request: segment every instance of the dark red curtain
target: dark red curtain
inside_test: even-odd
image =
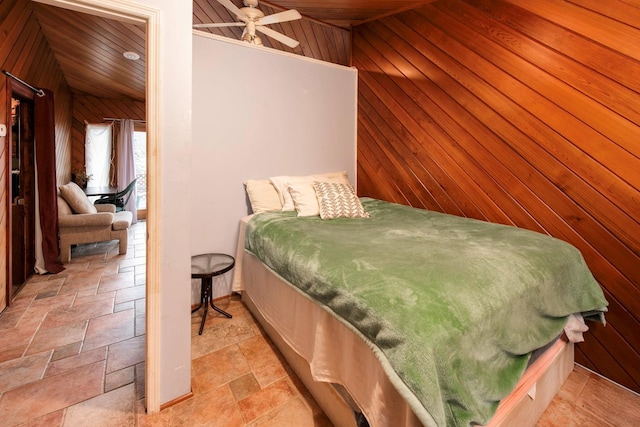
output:
[[[36,96],[34,100],[34,127],[36,154],[40,223],[43,241],[42,245],[45,267],[49,273],[58,273],[65,270],[59,258],[60,254],[58,242],[58,232],[56,166],[55,141],[55,124],[53,92],[44,88],[45,96]]]

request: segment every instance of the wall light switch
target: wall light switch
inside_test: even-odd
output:
[[[7,128],[5,124],[0,124],[0,137],[2,137],[6,136],[7,132]]]

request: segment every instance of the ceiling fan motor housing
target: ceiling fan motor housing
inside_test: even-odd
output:
[[[257,8],[258,4],[259,4],[259,0],[244,0],[243,3],[244,5],[248,7]]]
[[[264,17],[265,15],[261,10],[253,7],[245,7],[240,9],[240,11],[244,13],[251,21],[255,21],[259,19]],[[244,21],[246,20],[239,16],[235,17],[240,21]]]

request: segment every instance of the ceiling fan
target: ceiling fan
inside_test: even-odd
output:
[[[239,26],[245,26],[241,40],[258,45],[263,45],[260,37],[256,35],[256,31],[260,32],[292,48],[298,47],[299,42],[285,35],[264,26],[271,24],[301,19],[300,13],[295,10],[289,10],[269,15],[265,15],[261,10],[257,8],[260,0],[243,0],[245,7],[239,8],[229,0],[216,0],[234,14],[239,22],[227,23],[193,24],[193,28],[209,28]]]

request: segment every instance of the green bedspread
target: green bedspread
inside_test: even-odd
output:
[[[369,339],[383,366],[396,372],[394,383],[423,424],[440,426],[484,424],[491,418],[500,400],[509,394],[525,370],[531,351],[546,344],[562,333],[568,314],[596,311],[596,317],[603,322],[607,303],[599,286],[588,269],[579,251],[568,243],[536,232],[363,198],[363,204],[371,218],[322,220],[318,217],[296,217],[295,212],[262,213],[253,217],[247,225],[245,247],[286,280],[334,312]]]

